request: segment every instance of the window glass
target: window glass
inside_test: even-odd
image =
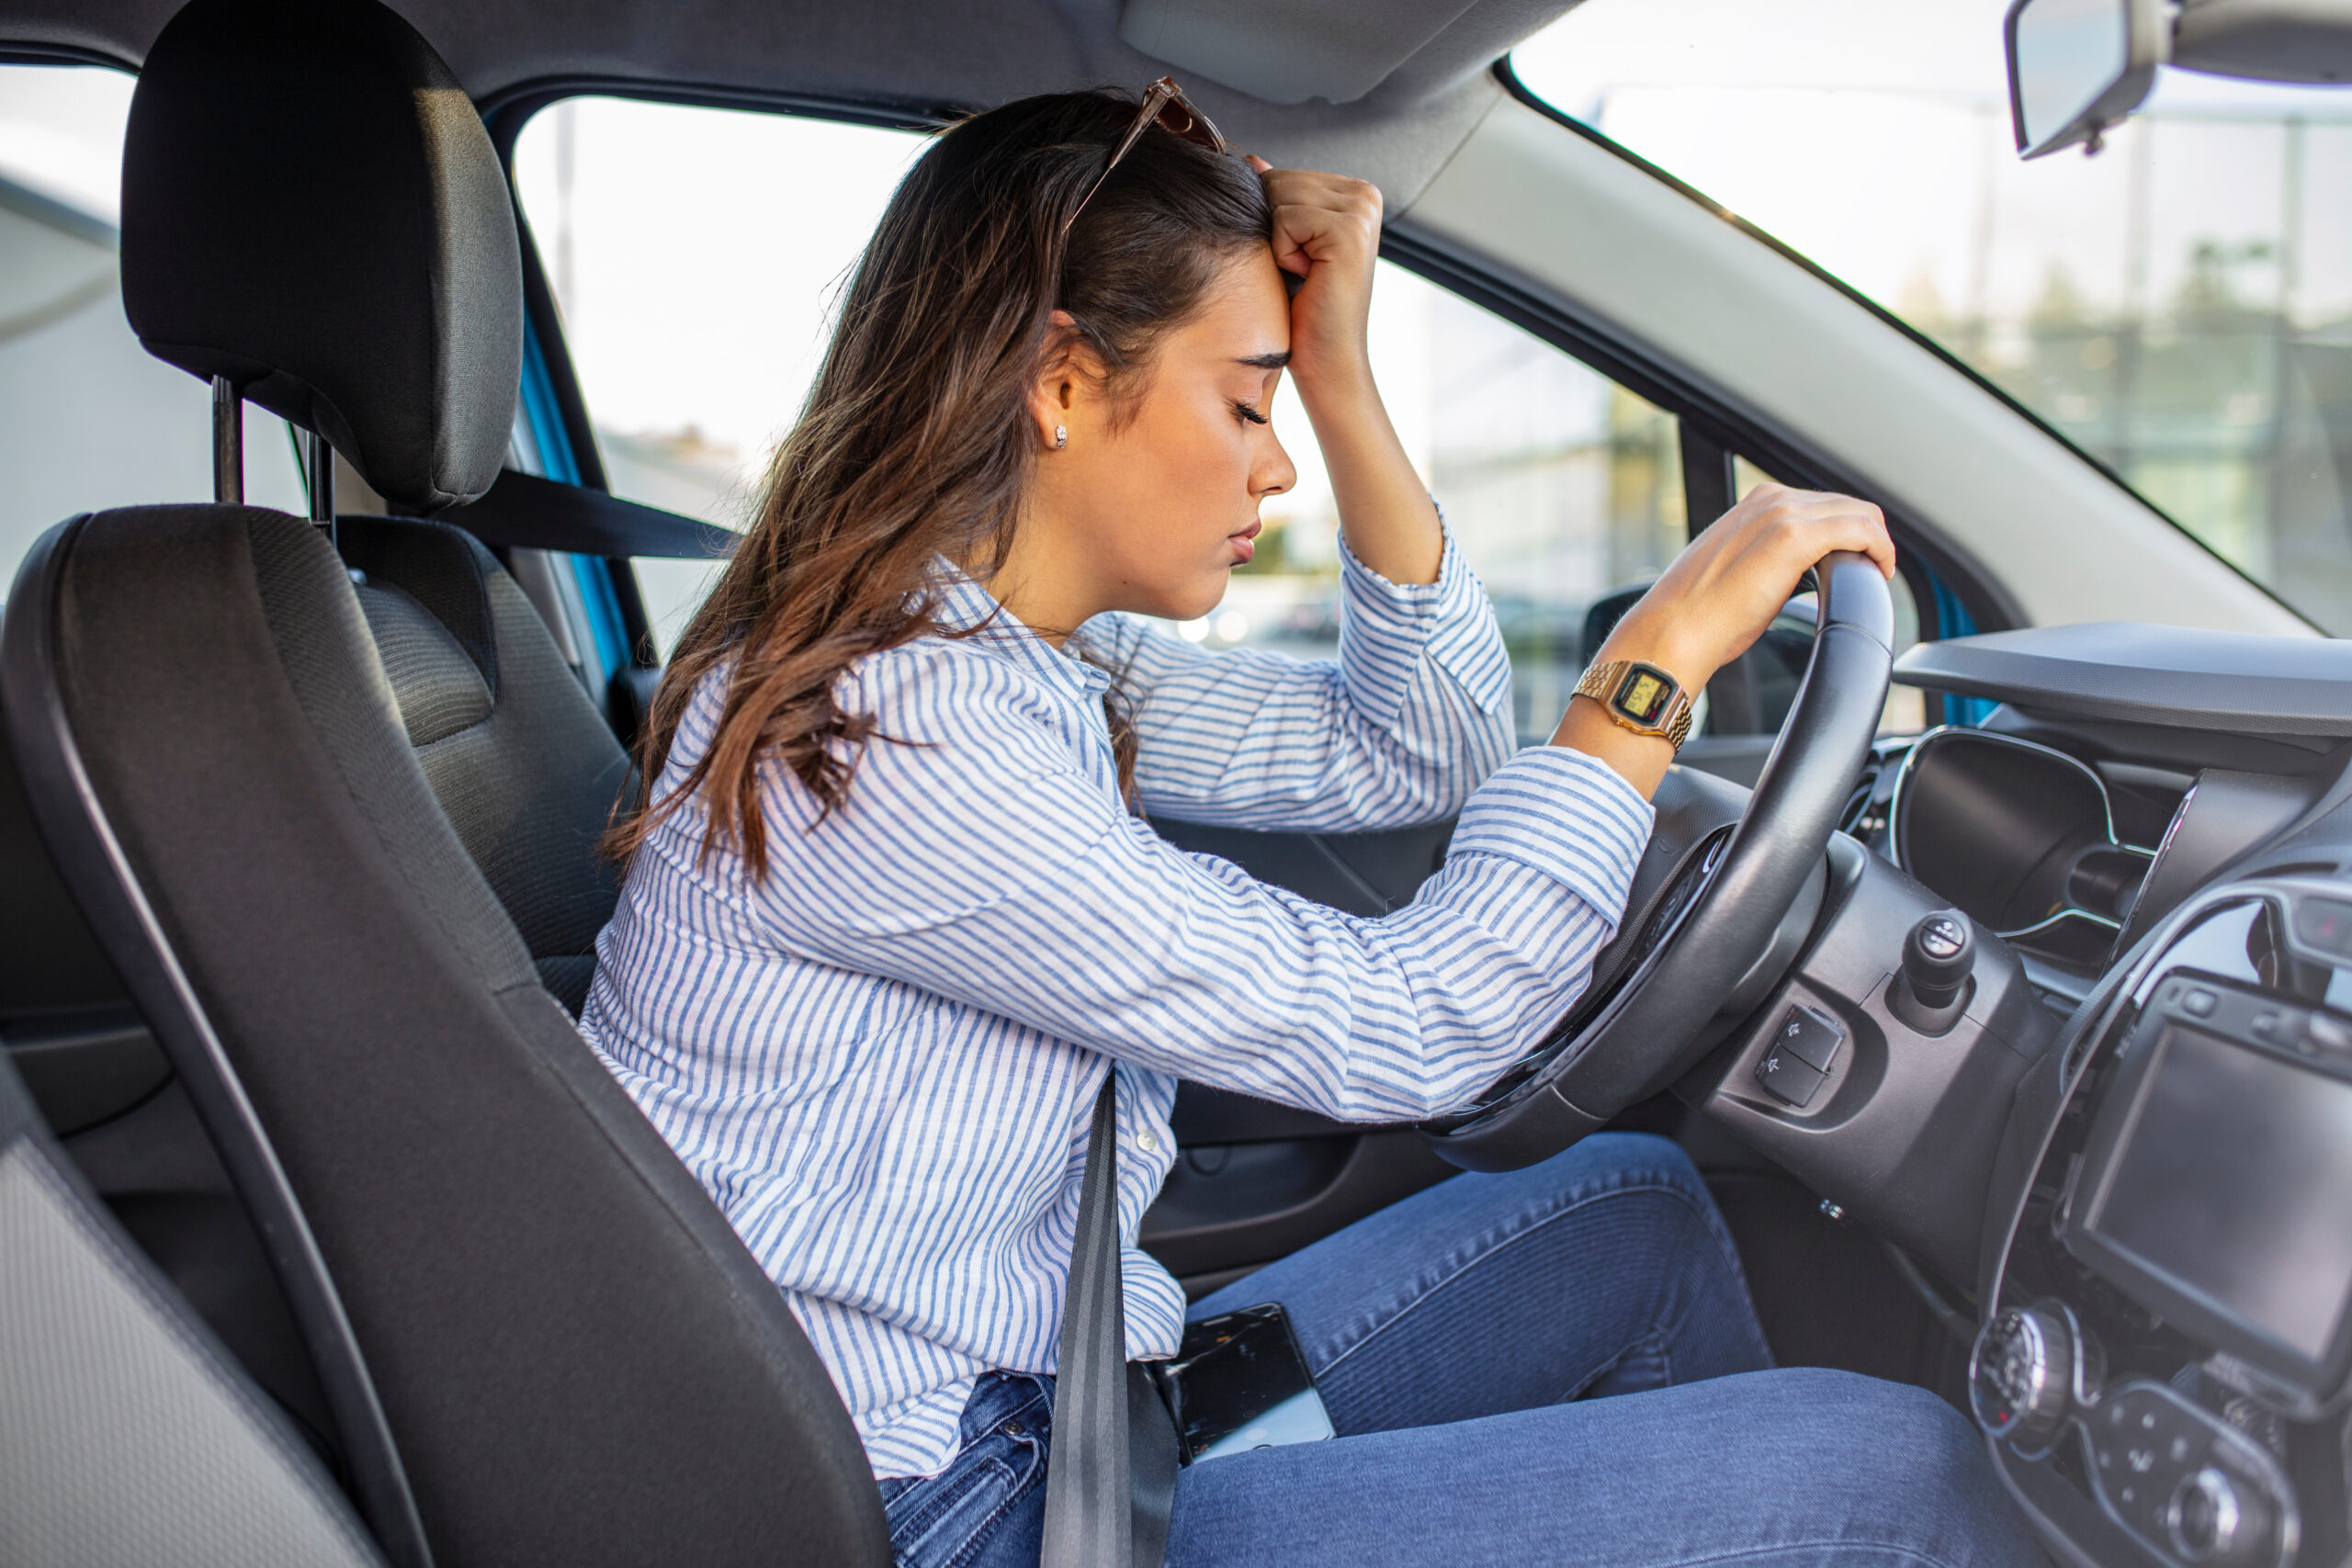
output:
[[[517,139],[514,170],[524,206],[554,285],[569,344],[615,492],[734,527],[746,522],[767,453],[796,414],[818,364],[837,292],[922,140],[909,133],[772,115],[592,97],[567,101],[535,118]],[[1686,536],[1675,423],[1658,410],[1524,332],[1402,269],[1382,264],[1371,334],[1381,388],[1408,448],[1495,597],[1514,660],[1521,730],[1548,734],[1578,673],[1585,612],[1598,596],[1653,576]],[[1332,498],[1301,406],[1286,383],[1273,417],[1302,476],[1295,490],[1267,503],[1261,551],[1216,612],[1179,630],[1212,647],[1265,643],[1311,656],[1332,651],[1339,556]],[[706,563],[639,561],[639,580],[664,653],[714,576]]]
[[[2105,151],[2019,162],[2010,139],[2001,34],[2007,0],[1588,0],[1512,54],[1512,64],[1530,89],[1806,255],[1973,367],[2222,556],[2332,632],[2352,631],[2352,211],[2335,197],[2352,170],[2352,98],[2339,90],[2227,81],[2165,70],[2144,114],[2109,132]]]
[[[9,580],[32,540],[56,522],[81,512],[125,504],[208,501],[211,495],[209,391],[203,383],[142,351],[122,314],[117,262],[120,159],[133,79],[119,72],[92,67],[0,64],[0,583]],[[300,513],[305,509],[300,477],[284,422],[246,411],[246,483],[249,501]]]
[[[803,401],[826,341],[832,305],[899,179],[922,145],[914,133],[791,117],[597,97],[566,100],[536,116],[517,137],[513,164],[522,203],[552,286],[611,490],[627,498],[740,529],[755,502],[763,460]],[[658,649],[664,658],[717,575],[707,561],[639,559],[635,568]]]

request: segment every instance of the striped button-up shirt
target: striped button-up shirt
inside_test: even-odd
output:
[[[722,844],[705,860],[700,803],[679,809],[639,849],[599,953],[582,1032],[775,1280],[840,1389],[878,1477],[934,1474],[956,1453],[958,1416],[978,1377],[993,1369],[1053,1372],[1092,1100],[1116,1063],[1121,1233],[1129,1356],[1164,1358],[1177,1348],[1185,1301],[1174,1280],[1135,1245],[1142,1216],[1175,1156],[1167,1121],[1180,1077],[1358,1122],[1412,1120],[1464,1104],[1564,1014],[1619,916],[1652,819],[1647,803],[1605,764],[1562,748],[1511,752],[1509,662],[1482,589],[1449,538],[1436,584],[1399,587],[1346,558],[1339,658],[1313,663],[1248,649],[1212,654],[1135,617],[1101,616],[1080,637],[1135,699],[1146,811],[1263,829],[1362,830],[1460,816],[1446,862],[1408,905],[1377,920],[1346,916],[1161,840],[1122,800],[1101,699],[1110,677],[1012,623],[977,584],[954,577],[942,590],[943,621],[979,635],[926,637],[864,660],[841,678],[843,705],[879,721],[843,807],[826,817],[789,771],[771,762],[760,776],[771,867],[760,881]],[[715,673],[684,716],[660,787],[671,790],[712,739],[723,682]]]

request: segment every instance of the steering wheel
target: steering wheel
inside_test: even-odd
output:
[[[1655,800],[1657,815],[1616,937],[1596,958],[1592,980],[1575,1010],[1544,1042],[1466,1109],[1421,1125],[1441,1156],[1468,1170],[1516,1169],[1560,1152],[1688,1070],[1766,994],[1804,942],[1824,894],[1827,841],[1843,816],[1883,708],[1892,658],[1893,604],[1886,581],[1867,557],[1839,551],[1815,568],[1820,602],[1812,651],[1794,701],[1751,795],[1685,766],[1670,770]]]

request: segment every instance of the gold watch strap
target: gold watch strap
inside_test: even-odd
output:
[[[1691,694],[1671,674],[1654,665],[1634,660],[1606,660],[1589,665],[1574,694],[1593,699],[1619,725],[1636,733],[1660,737],[1678,751],[1689,738],[1694,718]],[[1651,723],[1643,723],[1620,705],[1631,695],[1637,699],[1645,694],[1635,676],[1650,680],[1671,689],[1673,694]],[[1645,709],[1656,703],[1656,688],[1648,688],[1648,701],[1635,704]]]

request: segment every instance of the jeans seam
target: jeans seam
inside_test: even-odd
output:
[[[1851,1538],[1826,1538],[1822,1540],[1783,1542],[1764,1546],[1736,1549],[1655,1563],[1652,1568],[1696,1568],[1700,1565],[1769,1559],[1790,1553],[1862,1549],[1884,1552],[1937,1568],[1954,1568],[1944,1557],[1901,1543],[1889,1541],[1857,1540]]]
[[[1704,1224],[1709,1208],[1678,1181],[1669,1177],[1654,1177],[1623,1183],[1566,1202],[1521,1229],[1494,1241],[1437,1280],[1315,1371],[1316,1377],[1325,1377],[1357,1351],[1387,1331],[1471,1270],[1521,1241],[1534,1235],[1553,1223],[1607,1199],[1634,1193],[1663,1192],[1681,1203]],[[1716,1228],[1708,1225],[1712,1236]]]

